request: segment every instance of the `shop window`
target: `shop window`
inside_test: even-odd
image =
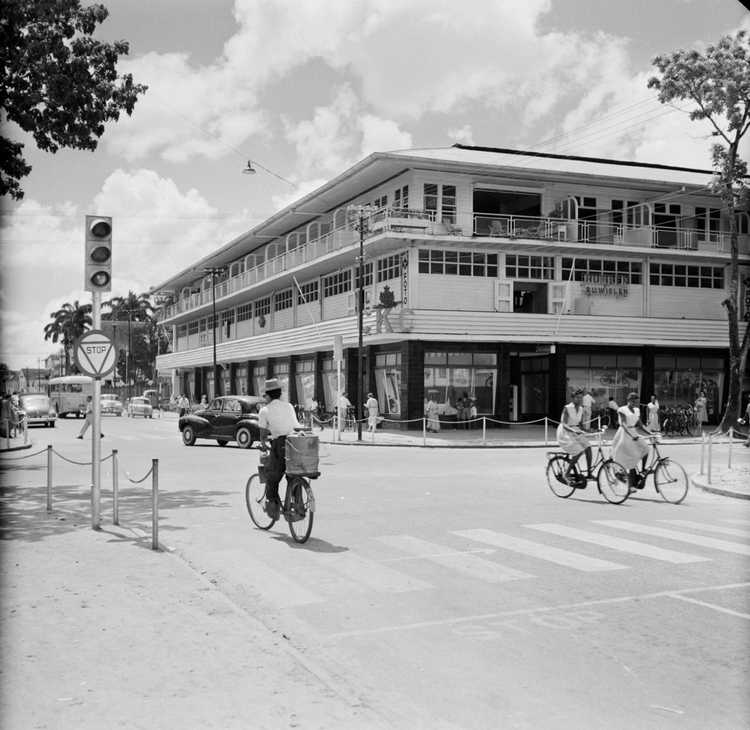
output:
[[[454,417],[457,413],[456,405],[459,399],[470,398],[475,401],[478,415],[492,415],[494,411],[497,377],[496,354],[463,352],[458,353],[438,352],[424,352],[424,379],[425,399],[429,394],[438,404],[440,417]]]
[[[662,408],[693,406],[697,397],[703,392],[706,396],[709,422],[717,423],[721,415],[722,404],[721,400],[724,383],[724,363],[721,358],[660,355],[654,357],[654,392]]]
[[[401,352],[394,353],[383,353],[376,355],[376,359],[374,372],[379,409],[382,414],[397,415],[401,413],[400,391],[401,381]]]
[[[311,410],[315,399],[315,360],[311,359],[297,361],[295,365],[295,378],[297,401],[305,410]]]
[[[567,396],[579,388],[590,392],[594,399],[594,415],[605,414],[609,399],[613,398],[620,405],[625,405],[628,392],[640,392],[642,373],[642,358],[639,354],[577,353],[567,355]]]

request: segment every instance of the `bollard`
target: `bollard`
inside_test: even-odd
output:
[[[28,445],[28,425],[27,421],[24,421],[24,445]]]
[[[486,417],[483,417],[482,420],[483,425],[482,426],[482,443],[485,444],[486,442]]]
[[[548,444],[548,419],[545,415],[545,432],[544,443],[546,447]]]
[[[709,432],[708,439],[708,448],[707,471],[707,482],[710,486],[711,482],[712,460],[712,453],[713,435]]]
[[[732,456],[733,434],[733,427],[730,427],[728,433],[728,463],[727,467],[730,471],[732,468]]]
[[[113,525],[119,525],[119,487],[118,464],[118,449],[112,449],[112,477],[113,499]]]
[[[704,473],[704,458],[706,439],[704,431],[701,431],[701,445],[700,468],[700,475],[702,476]]]
[[[6,449],[10,449],[10,424],[7,419],[3,421],[5,432],[4,430],[6,442]]]
[[[52,471],[53,449],[52,445],[47,445],[47,484],[46,507],[47,513],[51,513],[52,509]]]
[[[152,550],[159,550],[158,539],[158,459],[153,459],[152,462]]]
[[[423,420],[423,446],[426,446],[426,418],[423,417],[422,422]]]

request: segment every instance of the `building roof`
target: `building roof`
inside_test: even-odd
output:
[[[262,222],[151,289],[152,292],[176,290],[201,277],[203,267],[227,265],[241,256],[248,254],[318,218],[360,198],[370,190],[410,170],[438,170],[487,176],[510,175],[516,180],[525,178],[538,181],[541,174],[547,180],[564,179],[570,176],[590,177],[610,184],[633,185],[661,192],[671,191],[679,185],[698,191],[705,189],[714,174],[710,171],[664,165],[497,148],[455,144],[449,147],[410,149],[373,153],[311,192],[303,196]]]

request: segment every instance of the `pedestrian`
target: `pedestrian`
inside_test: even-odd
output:
[[[2,400],[0,406],[0,435],[10,438],[13,418],[12,415],[12,405],[11,396],[6,393],[2,395]]]
[[[660,431],[659,418],[659,403],[655,395],[651,395],[650,401],[647,405],[647,428],[651,431]]]
[[[181,394],[178,399],[178,409],[179,409],[178,413],[179,417],[181,417],[187,414],[189,409],[189,402],[187,398],[184,394]]]
[[[439,408],[438,403],[434,400],[435,391],[428,391],[428,399],[425,405],[425,415],[427,419],[426,424],[426,431],[437,433],[440,431]]]
[[[201,398],[200,405],[201,408],[204,409],[208,407],[207,397],[204,393]]]
[[[346,392],[342,392],[339,398],[337,406],[337,410],[339,430],[345,430],[350,410],[352,407],[351,403],[347,396]]]
[[[594,399],[589,390],[585,390],[582,399],[582,407],[583,411],[582,418],[582,426],[585,431],[590,431],[591,429],[592,410],[593,410]]]
[[[84,422],[80,431],[76,438],[82,440],[89,427],[93,425],[93,400],[91,395],[88,395],[86,401],[86,408]],[[100,433],[100,438],[104,437],[104,433]]]
[[[367,393],[367,402],[364,404],[368,414],[368,431],[372,432],[376,431],[378,419],[378,402],[374,397],[373,393]]]
[[[478,413],[475,400],[470,399],[469,412],[469,417],[470,421],[469,424],[469,428],[477,428],[477,423]]]
[[[708,421],[707,410],[707,399],[705,395],[705,392],[701,391],[694,404],[696,412],[696,416],[698,423],[701,427]]]
[[[608,414],[609,426],[614,429],[618,428],[619,420],[618,410],[619,408],[618,404],[614,397],[610,397],[607,408],[608,408]]]

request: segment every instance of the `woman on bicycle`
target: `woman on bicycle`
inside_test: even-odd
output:
[[[266,511],[270,518],[278,519],[281,505],[278,489],[280,482],[286,471],[285,452],[286,436],[295,430],[303,428],[298,421],[294,408],[290,403],[281,400],[282,389],[278,379],[273,378],[265,381],[264,391],[268,402],[260,409],[258,422],[261,440],[270,434],[270,444],[269,459],[266,469],[266,494],[267,498]]]
[[[572,402],[567,404],[563,409],[557,431],[558,446],[570,456],[569,464],[565,476],[567,480],[575,473],[575,466],[581,455],[585,454],[587,469],[587,475],[591,473],[592,454],[590,444],[586,435],[581,427],[584,412],[582,404],[583,390],[577,390],[572,397]]]
[[[612,458],[623,467],[629,470],[629,487],[634,488],[643,488],[639,482],[637,467],[640,461],[644,469],[649,451],[649,447],[639,434],[651,435],[652,432],[645,428],[641,420],[638,393],[632,392],[627,395],[627,403],[618,409],[619,427],[612,441]]]

